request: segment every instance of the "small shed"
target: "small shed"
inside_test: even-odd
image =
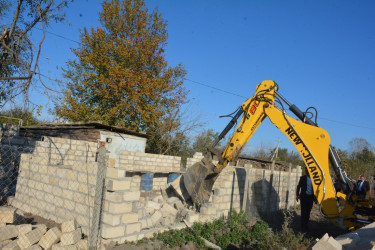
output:
[[[44,136],[56,137],[76,140],[80,140],[99,143],[105,146],[109,153],[109,158],[115,159],[115,163],[119,162],[120,151],[140,152],[144,153],[148,136],[143,132],[136,132],[123,128],[112,126],[104,125],[98,122],[90,122],[88,123],[48,123],[33,127],[20,127],[19,136],[29,138],[39,139],[42,140]]]

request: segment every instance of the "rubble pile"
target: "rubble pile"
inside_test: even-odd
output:
[[[326,250],[330,249],[334,250],[349,249],[375,249],[375,222],[364,227],[352,232],[339,236],[335,238],[331,237],[326,233],[321,239],[317,239],[309,249],[316,250]]]
[[[45,224],[19,224],[20,220],[19,216],[22,216],[22,211],[18,210],[16,214],[16,208],[8,207],[0,207],[0,249],[7,250],[30,249],[30,250],[45,249],[51,249],[55,250],[64,249],[88,249],[88,243],[87,239],[82,239],[82,231],[74,219],[62,223],[60,228],[56,226],[48,229]]]
[[[170,197],[168,198],[161,195],[154,194],[156,195],[149,195],[146,197],[141,197],[138,208],[141,225],[142,232],[145,229],[145,237],[151,237],[153,232],[161,232],[165,230],[174,229],[181,229],[186,227],[184,220],[189,223],[193,223],[199,221],[199,213],[183,204],[179,198],[175,197]],[[152,230],[147,233],[147,229]]]

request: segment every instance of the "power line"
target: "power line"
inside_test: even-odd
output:
[[[219,91],[229,94],[239,97],[247,99],[249,98],[247,97],[233,93],[216,87],[214,87],[210,85],[199,82],[186,78],[183,79],[200,85],[207,87],[208,88],[209,88]]]
[[[209,88],[225,93],[235,96],[240,97],[246,99],[248,99],[249,98],[229,91],[218,88],[205,83],[199,82],[188,78],[184,78],[184,80],[203,86]],[[326,118],[324,118],[320,117],[320,119],[329,121],[330,122],[337,123],[343,125],[351,126],[354,127],[367,129],[371,130],[375,130],[375,128],[368,127],[364,126],[357,125],[345,122],[337,121]],[[63,39],[76,43],[80,45],[84,45],[82,43],[74,40],[55,33],[45,30],[45,32],[60,38]],[[51,80],[58,82],[58,80],[49,78],[50,81]],[[33,27],[35,28],[42,31],[43,30],[37,27]],[[48,78],[48,77],[44,75],[40,75],[47,78]]]

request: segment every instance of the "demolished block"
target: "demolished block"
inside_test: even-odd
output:
[[[78,250],[76,246],[77,245],[74,245],[62,246],[61,243],[57,243],[59,244],[56,244],[52,246],[52,250]]]
[[[0,242],[2,241],[11,239],[17,237],[19,233],[17,227],[13,225],[7,225],[9,226],[1,227],[0,230]]]
[[[20,236],[18,241],[17,242],[18,246],[22,249],[24,249],[30,247],[34,244],[38,242],[42,237],[44,233],[42,230],[42,229],[37,228],[25,234]]]
[[[76,246],[77,250],[87,250],[89,249],[88,240],[86,239],[82,239],[78,241],[75,246]]]
[[[61,236],[62,232],[56,227],[53,228],[47,231],[47,233],[43,235],[38,244],[45,249],[51,249],[53,245],[60,241]]]
[[[144,218],[140,220],[141,224],[141,229],[145,229],[152,228],[152,222],[151,218],[147,218],[149,217],[145,218]]]
[[[163,217],[173,216],[175,217],[177,215],[178,211],[170,205],[168,203],[164,203],[160,210],[161,214],[162,212]]]
[[[14,223],[15,215],[15,213],[16,209],[14,208],[1,206],[0,209],[0,223]]]
[[[162,212],[156,211],[151,217],[152,224],[153,226],[157,226],[161,221],[163,217],[161,213]]]
[[[19,225],[17,226],[19,234],[19,235],[23,235],[31,231],[32,231],[32,225],[30,224],[21,224],[23,225]]]
[[[21,249],[17,243],[16,239],[15,241],[12,241],[8,244],[6,246],[2,247],[2,250],[21,250]]]
[[[326,233],[315,245],[310,249],[315,250],[342,250],[342,245],[335,240],[335,239],[331,237]]]
[[[46,233],[47,229],[47,226],[44,224],[37,224],[32,226],[33,230],[35,229],[39,229],[43,234]]]
[[[33,246],[29,247],[26,249],[24,250],[42,250],[42,248],[38,245],[31,245]]]
[[[64,246],[76,244],[82,237],[82,232],[81,228],[79,228],[72,232],[63,233],[61,236],[61,246]]]
[[[72,232],[76,230],[78,226],[76,220],[74,219],[72,220],[63,222],[61,225],[61,232],[64,233]]]
[[[158,203],[153,201],[147,201],[146,205],[146,209],[148,208],[152,208],[156,210],[159,210],[161,208],[161,204]]]

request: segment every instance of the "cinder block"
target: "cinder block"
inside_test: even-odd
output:
[[[126,191],[128,192],[124,192],[123,197],[124,201],[139,201],[140,199],[140,191]]]
[[[14,223],[15,215],[15,210],[17,209],[9,207],[1,206],[0,209],[0,223]]]
[[[7,245],[13,241],[11,240],[6,240],[4,241],[0,241],[0,249],[4,249],[2,248]]]
[[[117,215],[111,214],[107,212],[104,212],[103,214],[102,221],[107,224],[113,226],[119,225],[121,221],[121,217],[122,217],[121,215]]]
[[[162,212],[163,217],[173,216],[175,217],[177,215],[178,211],[170,205],[168,203],[164,203],[160,210],[161,214]]]
[[[38,242],[42,237],[44,233],[41,229],[37,228],[19,237],[19,239],[17,242],[18,246],[22,249],[24,249],[30,247],[34,244]]]
[[[103,225],[102,232],[102,237],[106,239],[110,239],[119,237],[124,236],[125,226],[122,225],[113,227],[114,226]]]
[[[145,229],[152,228],[152,223],[151,218],[147,217],[148,218],[144,218],[139,221],[141,224],[141,229]]]
[[[79,228],[72,232],[63,233],[60,240],[61,242],[61,246],[73,245],[77,243],[82,237],[82,232],[81,228]]]
[[[118,214],[127,213],[132,211],[132,206],[133,208],[132,202],[120,203],[116,203],[112,202],[104,201],[103,210],[113,214]]]
[[[106,177],[109,178],[118,179],[116,178],[121,178],[125,177],[126,171],[124,169],[112,168],[107,168],[106,173]]]
[[[75,247],[76,245],[77,250],[87,250],[89,249],[88,240],[86,239],[81,239],[83,240],[79,240],[76,244]]]
[[[162,212],[156,211],[151,217],[151,219],[153,226],[157,226],[161,221],[163,217],[161,213]]]
[[[17,241],[18,240],[13,240],[15,241],[12,241],[8,244],[6,246],[2,247],[2,250],[20,250],[22,249],[18,246]]]
[[[78,250],[76,246],[77,245],[72,245],[62,246],[61,243],[57,243],[59,244],[56,244],[52,246],[52,250]]]
[[[47,226],[44,224],[37,224],[32,226],[33,230],[35,229],[39,229],[43,234],[45,234],[47,230]]]
[[[126,213],[128,214],[123,214],[121,220],[121,222],[125,224],[129,224],[133,223],[138,222],[139,218],[138,213]]]
[[[190,223],[191,224],[195,223],[193,222],[198,222],[199,220],[200,214],[196,213],[194,213],[190,212],[190,214],[189,212],[186,218],[186,221]]]
[[[23,224],[21,225],[17,225],[17,230],[18,228],[19,235],[23,235],[31,231],[32,231],[32,225],[30,224]]]
[[[25,249],[26,250],[42,250],[42,249],[37,243],[36,245],[32,245],[32,246]]]
[[[161,208],[161,204],[151,201],[147,201],[146,206],[146,208],[152,208],[157,210]]]
[[[51,249],[53,245],[57,243],[60,240],[62,232],[56,227],[55,227],[45,232],[47,233],[43,235],[38,244],[42,247],[47,250]]]
[[[130,180],[119,180],[115,179],[113,180],[107,179],[106,182],[106,186],[108,191],[116,191],[129,190],[130,188],[130,184],[131,184]]]
[[[72,220],[63,222],[61,225],[61,232],[63,233],[72,232],[76,230],[78,226],[76,220],[74,219]]]
[[[111,192],[107,191],[105,194],[104,200],[105,199],[106,201],[117,202],[123,202],[124,200],[124,196],[122,192]]]
[[[141,230],[141,223],[139,222],[135,222],[137,223],[127,224],[125,228],[125,233],[126,235],[134,233],[139,233]]]
[[[0,230],[0,242],[3,241],[11,239],[17,237],[19,233],[17,227],[13,225],[8,225],[4,227],[1,227]]]

